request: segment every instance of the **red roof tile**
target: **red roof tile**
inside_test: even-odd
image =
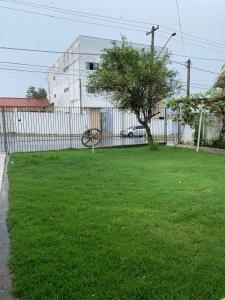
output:
[[[52,105],[52,103],[51,105],[47,99],[46,99],[22,98],[10,98],[0,97],[0,107],[44,107]]]

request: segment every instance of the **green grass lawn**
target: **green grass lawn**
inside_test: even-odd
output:
[[[93,160],[90,150],[74,150],[36,153],[12,154],[9,165],[10,191],[10,208],[8,220],[10,228],[12,252],[10,262],[13,273],[13,291],[24,299],[73,299],[80,300],[93,299],[104,300],[111,299],[166,300],[170,299],[217,300],[225,297],[225,155],[200,152],[198,154],[190,150],[161,147],[159,151],[151,151],[147,148],[98,149]]]

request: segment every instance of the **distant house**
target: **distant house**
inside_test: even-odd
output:
[[[0,109],[5,108],[3,109],[8,110],[14,108],[19,110],[32,111],[40,111],[51,110],[54,106],[54,104],[49,104],[51,103],[47,100],[49,99],[44,99],[24,98],[18,98],[4,97],[0,97]]]

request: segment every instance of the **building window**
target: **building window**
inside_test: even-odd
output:
[[[88,62],[86,62],[86,69],[89,70],[97,70],[97,69],[99,65],[98,63]]]
[[[64,89],[64,93],[65,93],[69,92],[69,87],[68,87]]]
[[[87,93],[93,94],[94,92],[95,94],[95,88],[92,86],[87,86],[86,89]]]
[[[56,98],[56,94],[54,94],[54,98]]]
[[[56,78],[57,77],[53,76],[53,80],[56,80]]]
[[[64,73],[68,71],[69,67],[70,66],[66,66],[63,70]]]

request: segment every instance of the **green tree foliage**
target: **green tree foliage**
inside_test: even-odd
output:
[[[89,79],[89,84],[94,87],[97,93],[109,93],[111,96],[111,101],[119,108],[132,111],[136,116],[140,124],[143,125],[146,130],[149,143],[153,143],[153,139],[150,126],[151,121],[154,116],[158,114],[157,107],[162,100],[175,94],[175,93],[179,87],[179,84],[176,78],[176,72],[167,67],[169,60],[169,54],[164,54],[161,58],[157,58],[155,52],[153,55],[150,50],[133,48],[123,37],[122,42],[122,46],[118,46],[115,42],[113,48],[104,50],[102,57],[102,62],[97,70]]]
[[[44,88],[40,88],[36,89],[34,86],[30,86],[27,90],[26,95],[27,98],[30,98],[43,99],[47,98],[47,94]]]
[[[222,68],[221,73],[217,78],[215,83],[214,86],[215,89],[219,89],[221,91],[219,92],[224,92],[225,94],[225,65],[223,65]]]
[[[185,123],[190,125],[192,128],[196,128],[196,122],[198,122],[199,115],[201,107],[207,112],[211,113],[215,115],[221,119],[222,125],[218,137],[215,141],[215,143],[225,138],[225,89],[218,88],[217,83],[215,83],[214,87],[203,94],[194,94],[189,97],[183,97],[169,101],[168,105],[174,110],[180,109],[182,113],[182,118]]]

